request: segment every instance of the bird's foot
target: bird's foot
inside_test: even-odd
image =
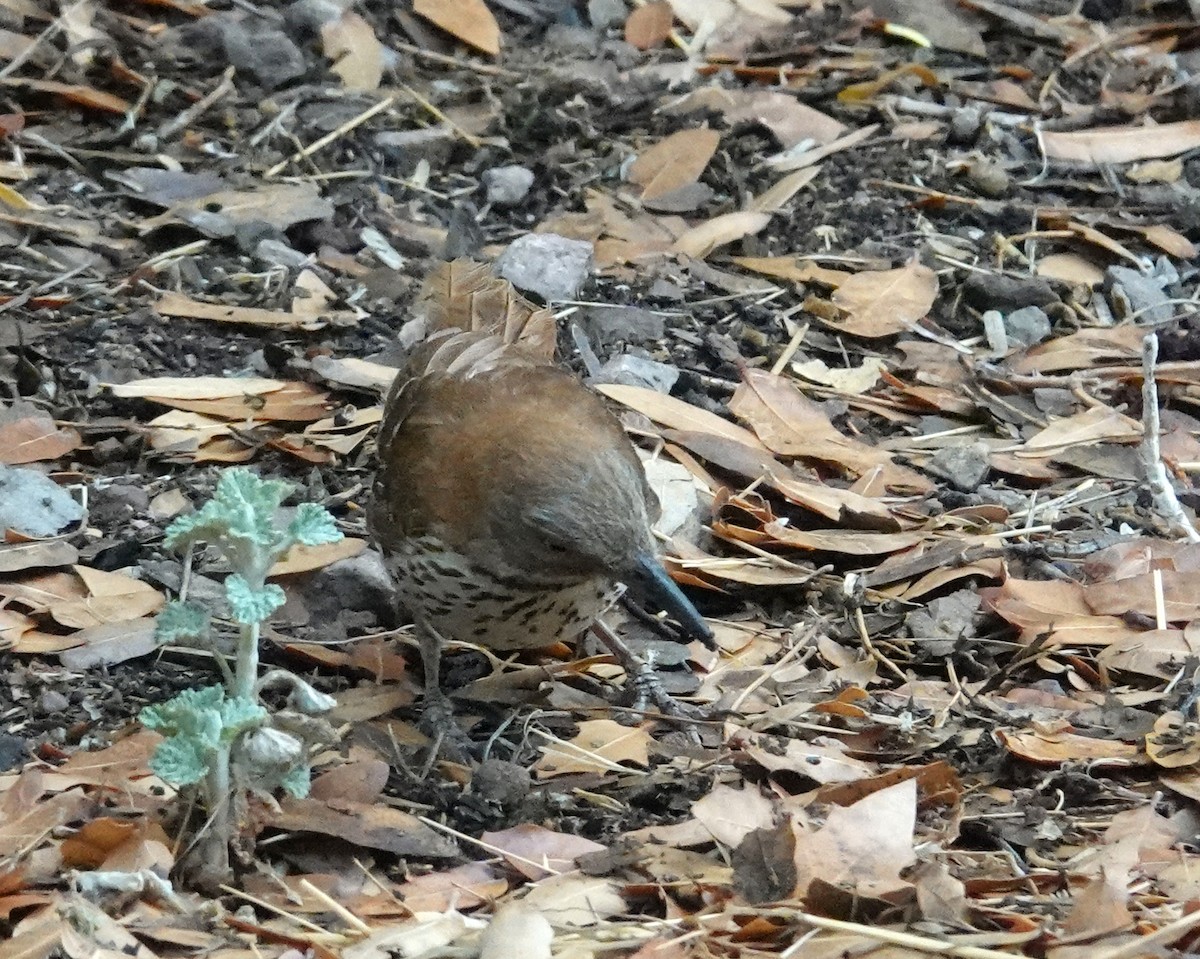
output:
[[[671,696],[664,687],[653,667],[646,663],[639,661],[629,674],[634,693],[633,710],[645,713],[653,711],[663,716],[682,721],[693,721],[707,719],[707,713],[703,708],[682,702]]]
[[[467,762],[475,747],[474,742],[456,719],[453,705],[449,697],[439,689],[427,690],[417,727],[432,740],[429,765],[440,758],[459,763]]]

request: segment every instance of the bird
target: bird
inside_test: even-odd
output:
[[[377,466],[367,518],[369,528],[396,579],[400,602],[413,617],[424,673],[425,707],[450,708],[439,687],[441,652],[448,641],[460,641],[500,651],[531,649],[576,640],[620,597],[623,587],[643,607],[667,612],[689,636],[713,646],[713,632],[669,574],[658,555],[651,526],[659,508],[633,444],[603,399],[572,374],[497,332],[492,328],[437,330],[415,348],[387,394],[377,440]]]

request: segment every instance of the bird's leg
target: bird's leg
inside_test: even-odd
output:
[[[450,759],[461,762],[473,744],[469,736],[456,722],[452,701],[440,688],[440,663],[445,640],[428,622],[418,619],[416,629],[424,676],[424,697],[418,727],[434,740],[433,754],[443,753]]]
[[[592,630],[597,637],[621,663],[629,677],[635,691],[634,710],[645,712],[651,703],[663,715],[677,719],[692,720],[704,717],[703,711],[680,702],[667,693],[652,666],[640,657],[602,620],[598,619],[593,623]]]

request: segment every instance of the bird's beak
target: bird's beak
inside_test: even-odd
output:
[[[665,611],[682,626],[687,635],[700,641],[710,648],[716,648],[712,631],[692,603],[673,580],[658,558],[648,554],[639,558],[628,586],[633,599],[650,609]]]

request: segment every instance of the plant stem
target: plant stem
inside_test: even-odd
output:
[[[258,668],[259,654],[260,622],[249,624],[242,624],[237,652],[235,688],[232,692],[236,697],[254,699]]]

